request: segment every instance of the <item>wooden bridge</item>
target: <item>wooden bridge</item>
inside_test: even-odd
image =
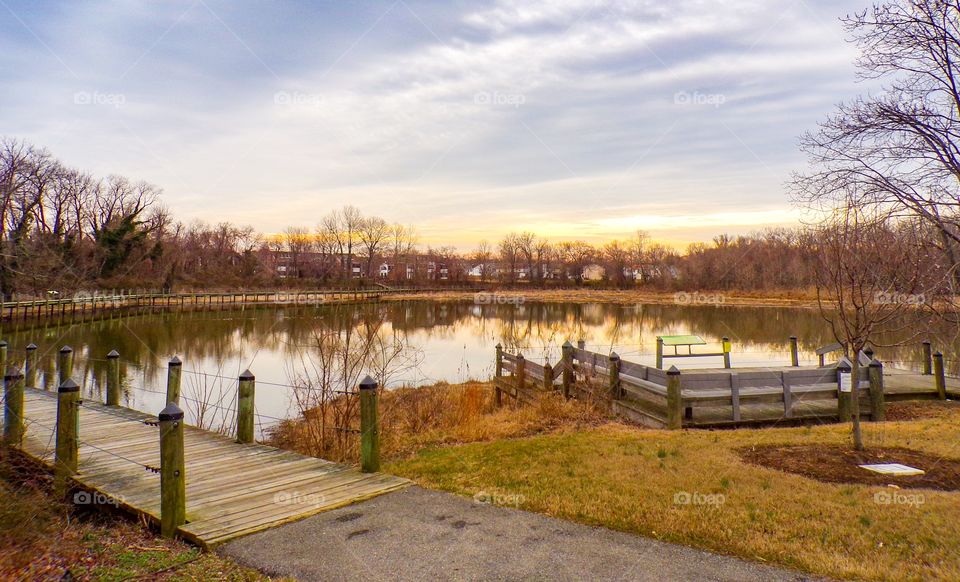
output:
[[[62,382],[58,393],[24,386],[24,374],[12,370],[4,377],[4,443],[55,470],[59,491],[73,491],[74,504],[112,504],[158,525],[165,534],[178,535],[205,548],[242,536],[405,487],[409,481],[379,472],[376,406],[376,384],[360,385],[362,462],[360,469],[253,443],[253,375],[241,376],[236,439],[183,424],[182,418],[150,415],[111,404],[80,400],[79,387],[70,380]],[[108,386],[107,400],[119,401],[119,385]],[[179,506],[180,518],[168,529],[165,524],[176,512],[168,509]],[[179,390],[179,375],[172,395],[168,384],[168,400],[176,401]],[[165,449],[170,433],[178,435],[179,443]],[[0,356],[6,356],[6,346],[0,346]],[[175,492],[177,481],[183,485],[179,493]]]
[[[849,419],[853,389],[844,390],[842,384],[843,361],[825,366],[784,366],[679,370],[674,367],[669,370],[621,360],[616,354],[601,354],[586,350],[582,343],[577,347],[564,343],[561,361],[554,366],[528,363],[521,354],[510,354],[497,346],[496,383],[498,403],[504,394],[520,401],[532,401],[539,393],[561,390],[566,397],[591,398],[608,402],[612,411],[637,423],[657,428],[738,426],[760,424],[794,424],[806,422],[829,422]],[[857,391],[862,416],[876,420],[884,419],[886,401],[960,398],[960,379],[944,376],[942,355],[935,354],[925,373],[895,368],[861,356],[861,379]]]

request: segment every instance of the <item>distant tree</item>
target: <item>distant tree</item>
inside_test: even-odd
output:
[[[367,264],[366,273],[368,277],[376,277],[373,271],[375,258],[389,239],[390,233],[390,227],[386,221],[379,217],[367,217],[361,221],[358,231],[358,238],[364,249]]]

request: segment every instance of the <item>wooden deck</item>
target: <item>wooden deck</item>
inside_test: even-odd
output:
[[[563,359],[555,366],[528,363],[520,356],[504,352],[498,347],[495,383],[498,393],[523,402],[535,400],[537,393],[561,390],[569,397],[609,400],[613,412],[639,424],[656,428],[695,427],[699,428],[807,424],[834,422],[849,414],[848,399],[838,392],[837,364],[826,366],[781,366],[685,369],[671,372],[566,345]],[[882,397],[870,377],[871,368],[864,365],[859,388],[861,416],[872,419],[875,402],[938,399],[935,376],[883,365]],[[946,398],[960,399],[960,378],[945,377]]]
[[[182,537],[208,548],[232,539],[405,487],[410,483],[404,479],[380,473],[365,474],[351,467],[258,444],[239,444],[229,437],[187,426],[184,435],[186,470],[186,501],[187,523],[178,530]],[[156,421],[155,416],[93,402],[85,402],[80,410],[79,472],[74,479],[80,488],[109,498],[122,508],[160,524],[160,475],[148,469],[159,466],[159,428],[144,421]],[[57,394],[27,387],[24,399],[26,432],[22,451],[52,467],[54,454]]]

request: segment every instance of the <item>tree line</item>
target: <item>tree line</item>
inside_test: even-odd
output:
[[[824,235],[817,227],[776,228],[740,236],[719,235],[709,243],[693,243],[682,252],[651,240],[645,232],[597,245],[577,239],[550,241],[532,232],[511,232],[496,242],[481,241],[471,250],[421,244],[416,228],[365,214],[351,205],[330,211],[311,226],[293,226],[276,235],[263,234],[250,225],[176,221],[162,203],[160,187],[116,175],[99,177],[66,166],[46,150],[14,138],[0,139],[0,291],[4,298],[45,296],[94,289],[176,289],[385,284],[407,285],[490,284],[559,287],[586,285],[625,288],[739,290],[810,289],[816,286],[817,247]],[[952,268],[936,223],[921,220],[917,228],[926,229],[929,239],[930,268],[943,270]]]

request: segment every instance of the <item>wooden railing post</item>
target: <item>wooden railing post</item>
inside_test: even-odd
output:
[[[502,406],[502,391],[499,385],[499,382],[503,375],[503,350],[502,346],[499,342],[496,346],[495,375],[495,405],[498,407]]]
[[[378,406],[378,383],[367,375],[360,384],[359,389],[360,394],[361,438],[361,470],[365,473],[377,472],[380,468],[379,449]]]
[[[519,402],[520,398],[520,392],[525,388],[526,362],[522,353],[518,353],[515,364],[516,369],[515,373],[517,385],[516,386],[517,393],[516,394],[516,401]]]
[[[656,342],[656,369],[663,369],[663,340],[661,337],[657,337]]]
[[[620,374],[621,360],[619,356],[615,351],[609,355],[608,368],[609,372],[608,383],[611,399],[616,400],[620,398]]]
[[[869,375],[871,411],[871,420],[876,422],[885,420],[885,402],[883,372],[883,364],[877,359],[873,359],[869,366]]]
[[[68,377],[58,388],[58,399],[54,472],[55,480],[55,489],[60,496],[66,494],[70,479],[78,470],[80,386]]]
[[[550,393],[553,389],[553,370],[551,365],[546,360],[543,366],[543,390]]]
[[[923,350],[923,375],[932,375],[932,350],[931,343],[929,340],[925,340],[922,342]]]
[[[940,400],[946,400],[946,393],[945,374],[943,356],[944,355],[938,351],[933,354],[933,365],[937,395]]]
[[[667,372],[667,429],[678,429],[682,427],[683,406],[682,403],[680,370],[676,366],[672,366]]]
[[[249,370],[245,370],[239,377],[238,386],[237,427],[237,441],[240,443],[252,443],[254,440],[254,414],[255,392],[255,377]]]
[[[120,406],[121,392],[119,353],[115,350],[111,350],[107,355],[107,385],[106,404],[109,406]]]
[[[722,348],[724,367],[726,369],[731,369],[731,357],[730,353],[731,349],[731,343],[729,337],[722,337]]]
[[[6,341],[0,340],[0,372],[6,373],[8,364],[8,344]]]
[[[182,362],[177,356],[173,356],[168,364],[166,400],[169,403],[174,403],[179,405],[181,386],[181,382]]]
[[[37,367],[37,351],[38,347],[34,343],[30,343],[25,349],[25,385],[32,388],[37,387]],[[50,390],[52,386],[46,386],[45,389]]]
[[[168,538],[175,537],[178,527],[186,522],[185,501],[185,473],[183,412],[174,402],[170,402],[158,415],[160,435],[161,536]]]
[[[791,366],[796,367],[800,366],[799,365],[798,340],[798,336],[790,336],[789,341],[790,339],[791,362]]]
[[[578,349],[583,350],[585,350],[586,346],[585,341],[584,339],[580,339],[579,341],[578,339],[577,345]]]
[[[562,347],[562,357],[563,361],[562,376],[562,383],[563,397],[570,398],[572,390],[574,379],[573,363],[574,359],[574,346],[567,340]]]
[[[23,417],[24,407],[24,375],[18,369],[10,368],[4,374],[4,416],[3,441],[5,446],[19,448],[22,444],[24,429],[24,421]]]
[[[852,367],[844,357],[840,362],[837,367],[838,399],[838,417],[841,422],[849,422],[851,419],[851,396],[855,391],[855,387],[852,386]],[[849,390],[844,389],[845,382],[848,386]]]
[[[59,350],[58,357],[58,369],[59,375],[58,379],[60,385],[72,378],[73,358],[73,351],[71,347],[65,345]]]

